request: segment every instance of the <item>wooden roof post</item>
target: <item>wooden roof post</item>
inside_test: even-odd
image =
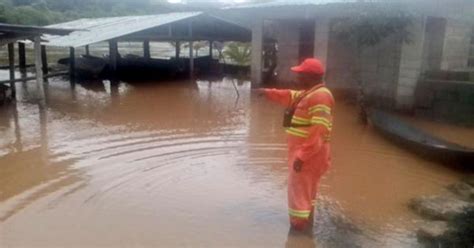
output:
[[[150,47],[150,42],[149,40],[145,40],[143,43],[144,55],[145,59],[149,59],[151,58]]]
[[[40,105],[44,104],[45,96],[43,81],[43,72],[42,67],[43,67],[42,63],[41,52],[41,40],[40,36],[36,36],[34,39],[34,45],[35,63],[36,79],[37,85],[38,95],[40,99]]]
[[[19,64],[20,70],[24,70],[26,67],[26,55],[25,44],[21,42],[19,42],[18,45],[19,60]]]
[[[47,75],[48,73],[48,66],[47,53],[46,46],[42,45],[41,48],[41,55],[43,68],[42,68],[44,75]]]
[[[112,74],[112,75],[115,79],[116,76],[118,63],[118,44],[116,40],[110,40],[109,43],[109,52],[110,66]]]
[[[15,97],[16,92],[15,85],[15,81],[14,83],[15,77],[15,58],[14,47],[14,43],[9,43],[8,45],[8,49],[9,67],[10,81],[10,85],[12,93],[12,97]]]
[[[180,56],[181,41],[180,43],[180,41],[175,41],[175,57],[177,60]]]
[[[190,21],[188,25],[188,35],[190,39],[189,44],[189,58],[190,78],[193,78],[194,72],[194,65],[193,40],[193,35],[192,22]]]
[[[211,39],[209,42],[209,55],[211,58],[212,60],[213,56],[213,42]]]
[[[69,70],[71,82],[73,82],[75,78],[75,49],[74,47],[70,47],[69,50]]]

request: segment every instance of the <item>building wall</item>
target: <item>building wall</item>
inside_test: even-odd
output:
[[[291,72],[290,67],[297,65],[299,62],[299,55],[300,43],[299,39],[300,35],[299,28],[299,22],[287,20],[283,20],[281,21],[276,21],[276,35],[278,51],[277,54],[277,65],[276,70],[278,83],[284,84],[288,84],[296,80],[295,74]]]
[[[458,124],[474,127],[474,86],[471,82],[439,80],[421,80],[417,87],[416,94],[416,103],[415,110],[416,114],[432,119],[451,122]]]
[[[421,16],[413,19],[409,28],[411,36],[408,42],[403,42],[401,38],[394,35],[387,38],[379,44],[373,47],[369,47],[359,51],[339,37],[332,28],[332,22],[337,20],[333,18],[329,23],[329,38],[324,38],[329,41],[326,49],[327,57],[327,68],[326,81],[331,88],[340,89],[348,89],[354,91],[358,88],[356,77],[360,73],[366,94],[372,96],[384,105],[405,110],[413,110],[415,98],[415,89],[424,72],[428,70],[466,68],[469,54],[471,28],[467,25],[443,18],[431,17],[427,18]],[[294,74],[290,72],[290,67],[300,62],[300,22],[292,20],[279,20],[276,26],[276,37],[278,44],[278,51],[277,82],[282,83],[288,83],[296,80]],[[315,52],[325,54],[317,44],[318,28],[316,21],[315,44]]]
[[[329,39],[327,55],[326,76],[326,81],[329,87],[336,89],[356,89],[356,81],[354,77],[355,70],[356,54],[355,48],[349,44],[338,38],[337,34],[336,34],[332,28],[333,25],[331,23],[331,30],[329,35]]]
[[[379,104],[386,106],[393,106],[395,101],[396,91],[400,73],[401,45],[400,37],[390,36],[375,46],[366,48],[362,51],[361,56],[360,63],[362,63],[362,79],[366,90],[366,94],[377,100]]]
[[[468,64],[470,43],[472,26],[464,23],[452,20],[447,21],[443,53],[442,57],[441,68],[443,70],[449,70],[466,68]]]
[[[411,34],[410,41],[403,43],[401,48],[400,67],[397,89],[396,96],[396,108],[407,110],[413,109],[415,89],[423,71],[423,61],[424,55],[423,55],[425,40],[425,27],[426,22],[424,16],[413,20],[408,30]]]
[[[263,19],[259,18],[254,18],[254,22],[252,28],[251,52],[251,79],[254,83],[251,87],[258,87],[262,82],[262,66],[263,62],[262,58],[263,54],[263,48],[264,36],[263,38],[264,30],[264,24]]]
[[[428,71],[439,70],[441,67],[444,45],[446,34],[446,27],[447,21],[445,18],[433,17],[428,17],[426,21],[426,29],[424,49],[424,57],[423,70]]]
[[[400,65],[400,57],[401,43],[398,37],[392,36],[387,38],[379,44],[373,47],[366,47],[361,51],[357,51],[355,46],[347,43],[339,38],[335,30],[331,28],[328,53],[326,81],[331,88],[350,90],[355,92],[358,88],[357,77],[360,73],[366,94],[372,96],[384,105],[393,105],[398,78]],[[337,19],[332,22],[338,21]]]

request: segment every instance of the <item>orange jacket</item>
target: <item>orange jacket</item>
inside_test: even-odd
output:
[[[286,107],[290,107],[295,99],[296,99],[302,94],[308,94],[297,104],[295,113],[292,120],[292,124],[303,125],[303,126],[286,128],[286,131],[289,136],[289,144],[298,147],[296,151],[296,157],[304,162],[318,153],[323,145],[329,141],[332,129],[333,113],[335,102],[331,92],[326,88],[324,84],[320,84],[307,91],[300,91],[284,89],[265,89],[265,94],[269,99]]]

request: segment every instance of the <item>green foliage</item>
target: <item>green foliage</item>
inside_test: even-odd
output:
[[[233,42],[230,43],[225,46],[223,54],[232,61],[239,65],[249,65],[251,60],[251,47],[249,43]]]
[[[46,25],[52,22],[52,17],[49,12],[50,11],[43,11],[30,6],[20,6],[22,7],[18,7],[12,12],[7,14],[6,16],[8,21],[17,24],[32,24],[39,25],[41,26]]]
[[[134,15],[151,14],[159,12],[159,1],[141,0],[0,0],[0,22],[17,24],[40,25],[45,25],[73,20],[81,18],[107,17],[114,16]]]
[[[209,46],[209,42],[205,41],[196,41],[194,42],[193,43],[193,50],[196,57],[199,56],[199,50]],[[178,44],[181,50],[188,50],[189,48],[189,42],[178,42]],[[174,48],[176,48],[176,43],[174,42],[167,42]]]

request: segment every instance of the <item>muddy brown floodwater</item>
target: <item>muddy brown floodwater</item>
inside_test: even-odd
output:
[[[116,90],[107,82],[91,82],[70,87],[69,83],[60,79],[51,79],[47,90],[47,107],[42,109],[35,100],[35,84],[18,85],[18,102],[15,107],[0,107],[0,247],[290,247],[417,247],[413,231],[418,218],[407,209],[407,201],[415,196],[437,193],[462,175],[443,166],[422,159],[394,145],[367,127],[358,124],[355,109],[341,100],[337,106],[333,142],[333,166],[322,182],[313,237],[289,235],[286,202],[286,161],[285,134],[280,126],[282,109],[251,93],[249,82],[229,79],[210,81],[126,84],[122,82]],[[458,134],[465,145],[474,146],[472,130],[460,129]],[[429,124],[431,132],[438,130],[435,124]],[[440,124],[439,130],[453,130]],[[233,80],[241,97],[234,91]]]

